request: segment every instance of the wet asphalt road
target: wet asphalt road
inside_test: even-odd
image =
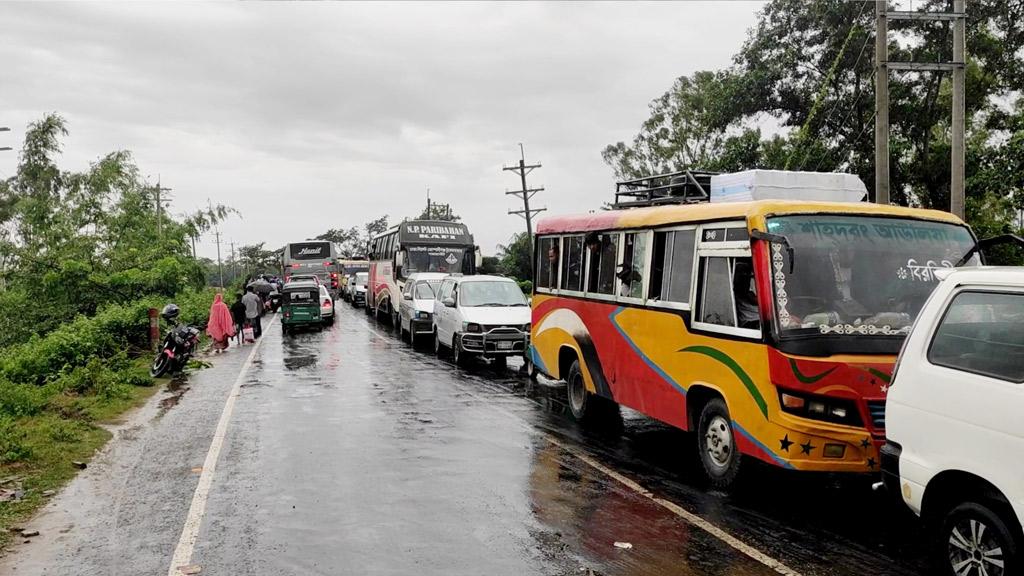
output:
[[[465,371],[401,342],[389,329],[339,301],[337,324],[325,330],[283,337],[278,323],[272,322],[244,375],[209,492],[191,561],[205,575],[436,574],[766,575],[789,571],[803,575],[925,574],[918,524],[911,516],[870,491],[870,479],[793,474],[767,468],[754,470],[733,494],[707,492],[696,478],[692,436],[628,412],[623,430],[607,432],[583,430],[568,417],[562,389],[548,383],[532,384],[511,368],[498,370],[481,363]],[[116,432],[114,442],[48,506],[32,526],[43,533],[30,544],[16,544],[0,563],[0,574],[167,574],[223,407],[252,347],[241,347],[213,359],[213,367],[192,374],[155,399]],[[615,542],[630,542],[632,549],[617,548]]]

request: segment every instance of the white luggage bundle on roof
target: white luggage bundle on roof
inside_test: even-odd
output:
[[[769,199],[782,200],[852,202],[862,201],[867,195],[865,184],[855,174],[787,171],[775,170],[750,170],[741,172],[713,175],[710,179],[710,202],[734,202]]]

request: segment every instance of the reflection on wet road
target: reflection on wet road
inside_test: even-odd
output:
[[[340,305],[338,323],[328,330],[282,337],[279,329],[271,330],[239,398],[194,560],[209,574],[364,574],[772,574],[776,571],[583,461],[577,453],[622,474],[772,558],[801,574],[921,574],[911,520],[889,510],[868,488],[868,481],[761,471],[734,495],[707,493],[693,479],[689,435],[629,413],[623,430],[607,435],[580,430],[568,417],[562,389],[519,377],[515,365],[499,371],[482,363],[465,371],[408,346],[392,335],[390,329]]]

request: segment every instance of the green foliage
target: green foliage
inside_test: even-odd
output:
[[[461,217],[452,211],[450,204],[443,204],[431,203],[415,218],[418,220],[427,220],[453,222],[461,221]]]
[[[18,427],[16,421],[12,418],[6,415],[0,414],[0,463],[7,463],[26,459],[31,456],[31,450],[26,443],[26,433]]]
[[[499,271],[504,274],[518,280],[532,280],[532,257],[530,237],[525,231],[512,236],[509,243],[498,247]]]
[[[500,269],[500,258],[493,256],[486,256],[482,258],[482,264],[477,270],[477,274],[493,274],[502,273]]]
[[[533,293],[533,282],[530,280],[524,280],[518,282],[519,287],[525,294],[530,295]]]
[[[703,71],[677,78],[670,89],[650,103],[650,116],[631,143],[611,144],[601,153],[617,178],[624,179],[686,167],[725,171],[759,168],[852,172],[860,176],[874,195],[874,114],[873,3],[839,0],[772,0],[765,5],[730,67],[719,71]],[[1018,92],[1024,77],[1024,3],[980,0],[968,3],[966,89],[968,221],[984,236],[989,230],[1016,231],[1012,210],[1024,207],[1024,102]],[[951,81],[946,73],[892,73],[890,77],[890,189],[894,204],[949,209]],[[951,26],[891,21],[890,60],[924,62],[950,60]],[[947,0],[927,0],[914,4],[914,10],[948,11]],[[781,125],[783,132],[765,139],[758,128],[769,117]]]

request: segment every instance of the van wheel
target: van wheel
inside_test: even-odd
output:
[[[452,346],[451,346],[453,362],[460,367],[468,366],[471,355],[463,350],[457,335],[453,335]]]
[[[567,392],[570,410],[574,418],[582,423],[591,424],[602,422],[613,424],[621,422],[621,416],[618,404],[611,400],[590,392],[586,389],[585,382],[579,360],[577,358],[570,367],[567,378]]]
[[[736,444],[729,414],[725,401],[718,397],[710,399],[702,409],[699,421],[697,439],[699,455],[704,472],[710,483],[714,488],[725,489],[732,485],[738,476],[742,457]]]
[[[1009,522],[998,512],[1002,508],[979,502],[964,502],[951,510],[946,516],[935,544],[934,559],[941,574],[951,576],[1001,576],[1021,573],[1019,541],[1015,541]]]

